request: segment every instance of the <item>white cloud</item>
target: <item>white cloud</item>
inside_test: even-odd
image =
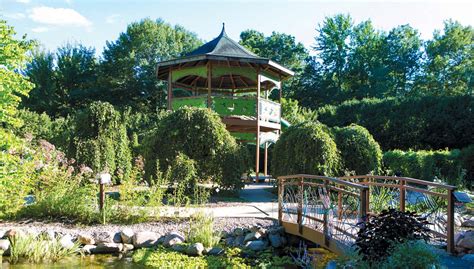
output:
[[[30,0],[16,0],[16,2],[26,4],[30,3]]]
[[[33,28],[30,30],[36,33],[41,33],[46,32],[50,30],[48,27],[37,27]]]
[[[107,16],[106,19],[106,23],[111,24],[115,23],[119,17],[121,15],[117,14],[112,14],[114,15]]]
[[[44,24],[54,25],[61,26],[77,26],[88,27],[92,26],[92,22],[91,22],[86,18],[76,11],[72,9],[66,8],[55,8],[43,6],[34,8],[30,11],[29,18],[36,22]]]
[[[7,18],[14,19],[22,19],[26,17],[27,16],[23,13],[11,13],[9,14],[5,14],[6,19]]]

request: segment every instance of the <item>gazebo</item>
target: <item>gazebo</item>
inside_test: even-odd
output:
[[[257,178],[259,174],[260,154],[260,147],[264,147],[264,174],[268,175],[268,143],[274,142],[278,139],[281,129],[281,107],[279,103],[269,100],[269,95],[272,90],[278,89],[280,99],[282,82],[294,75],[292,71],[266,58],[257,56],[227,36],[224,25],[218,37],[180,58],[160,62],[157,66],[157,79],[168,81],[168,111],[185,106],[210,108],[218,113],[226,127],[239,142],[256,143],[256,166],[255,170]],[[185,90],[189,96],[177,98],[173,97],[173,91],[177,89]]]

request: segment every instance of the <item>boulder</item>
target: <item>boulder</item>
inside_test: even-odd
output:
[[[466,227],[473,228],[474,226],[474,219],[468,219],[470,220],[465,220],[461,225],[462,227]]]
[[[65,234],[60,238],[59,242],[62,247],[66,249],[72,249],[75,245],[73,241],[73,239],[71,235],[69,234]]]
[[[96,248],[92,249],[91,252],[93,254],[112,254],[121,252],[123,249],[123,245],[120,243],[100,243],[98,244],[97,244]]]
[[[283,245],[283,241],[281,235],[277,233],[275,234],[269,234],[268,236],[268,240],[269,240],[272,247],[277,248],[282,247]]]
[[[129,228],[124,228],[120,233],[121,239],[123,243],[127,244],[131,244],[133,242],[133,238],[134,234],[133,230]]]
[[[464,239],[464,236],[465,232],[463,231],[456,233],[454,237],[454,242],[456,246],[463,237]]]
[[[114,243],[113,238],[114,240],[114,235],[112,232],[106,231],[97,231],[92,233],[92,237],[94,238],[96,244],[105,243]]]
[[[225,252],[226,251],[222,248],[218,247],[214,247],[212,248],[205,253],[208,255],[215,256],[219,256],[224,254]]]
[[[267,232],[267,234],[279,234],[283,235],[285,232],[285,230],[283,226],[278,226],[276,227],[270,228]]]
[[[463,256],[462,259],[462,260],[467,261],[473,263],[474,263],[474,254],[467,254]]]
[[[136,248],[146,248],[153,247],[158,245],[158,240],[159,236],[157,233],[145,231],[146,232],[138,232],[134,234],[132,242],[133,242],[133,246]]]
[[[237,236],[236,238],[235,236],[234,242],[233,240],[232,246],[236,247],[243,246],[244,242],[244,236]]]
[[[82,252],[83,253],[89,255],[93,253],[94,249],[98,246],[92,245],[85,245],[84,247],[83,245]]]
[[[233,232],[233,235],[236,236],[242,236],[244,234],[244,230],[243,229],[238,227],[239,228],[235,228]]]
[[[202,243],[196,243],[192,244],[187,248],[186,253],[187,254],[191,256],[201,256],[203,255],[204,247]]]
[[[463,238],[459,240],[458,245],[460,247],[471,250],[472,249],[474,249],[474,233],[466,233]]]
[[[225,239],[225,244],[228,246],[232,246],[234,241],[234,237],[229,237]]]
[[[42,232],[41,231],[40,236],[43,238],[47,240],[50,240],[51,241],[56,239],[56,232],[52,230],[46,230]]]
[[[183,243],[185,240],[184,236],[176,232],[172,232],[165,237],[163,244],[166,247],[170,247],[176,244]]]
[[[0,230],[0,239],[1,239],[5,236],[6,232],[5,230]]]
[[[7,254],[9,252],[10,246],[10,241],[7,239],[0,239],[0,253],[2,253]],[[1,257],[1,254],[0,255]]]
[[[170,247],[175,251],[182,253],[186,253],[188,246],[184,244],[176,244]]]
[[[454,216],[454,222],[456,226],[461,226],[464,221],[464,219],[459,213],[455,213]]]
[[[266,249],[268,245],[267,244],[267,243],[261,240],[257,240],[253,241],[250,241],[245,244],[245,248],[250,250],[257,251],[262,251]]]
[[[246,242],[257,240],[261,238],[263,236],[259,233],[261,232],[256,231],[258,232],[252,232],[248,234],[244,237],[244,243],[248,243]]]
[[[80,233],[77,238],[77,241],[82,245],[95,245],[95,241],[91,234],[84,233]]]
[[[133,244],[129,244],[125,243],[123,245],[123,250],[121,251],[125,252],[132,251],[134,248]]]
[[[121,232],[118,232],[114,234],[113,238],[113,242],[116,243],[122,243]]]

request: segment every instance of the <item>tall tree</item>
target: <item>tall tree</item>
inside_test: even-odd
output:
[[[129,24],[125,32],[121,33],[116,41],[111,42],[107,42],[103,55],[103,60],[101,63],[101,74],[100,83],[102,87],[102,91],[107,94],[106,100],[115,105],[129,105],[137,109],[153,109],[165,106],[166,90],[164,84],[156,79],[156,64],[161,61],[181,56],[191,51],[202,43],[195,34],[186,30],[180,26],[172,26],[159,19],[155,21],[148,19]]]
[[[426,77],[422,79],[422,88],[427,94],[440,95],[445,95],[474,94],[474,28],[471,26],[463,26],[458,22],[450,20],[444,22],[444,31],[435,31],[432,40],[426,42],[426,65],[425,67]]]

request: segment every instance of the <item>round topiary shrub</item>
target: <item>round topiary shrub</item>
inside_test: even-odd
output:
[[[382,161],[382,152],[380,146],[366,128],[355,124],[342,128],[336,127],[332,128],[336,143],[341,155],[342,167],[347,171],[354,171],[357,175],[367,174],[371,172],[377,173],[380,170]]]
[[[304,173],[318,175],[333,175],[338,172],[339,162],[339,156],[336,144],[328,133],[325,126],[318,123],[308,122],[292,126],[285,132],[281,136],[275,145],[273,153],[272,164],[272,174],[276,176]]]
[[[184,154],[194,161],[196,166],[197,174],[200,180],[210,180],[219,184],[224,187],[233,188],[239,186],[241,176],[247,169],[240,147],[235,140],[226,129],[218,114],[208,109],[186,107],[177,110],[163,117],[157,129],[150,134],[145,140],[144,151],[144,156],[146,161],[145,170],[145,176],[147,181],[151,183],[157,170],[156,164],[159,163],[159,170],[163,172],[168,170],[176,156],[180,153]]]

